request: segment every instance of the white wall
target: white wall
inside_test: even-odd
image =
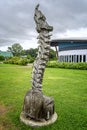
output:
[[[87,49],[83,49],[81,50],[75,50],[61,51],[59,53],[59,61],[62,62],[84,62],[83,58],[85,54],[85,62],[87,62]],[[72,56],[74,58],[72,61]],[[77,61],[77,57],[78,55],[78,59]],[[80,57],[81,55],[81,59]],[[66,59],[67,59],[67,60],[66,61]]]

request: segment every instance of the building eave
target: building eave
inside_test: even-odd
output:
[[[69,42],[71,43],[76,42],[81,42],[79,43],[84,42],[86,42],[87,44],[87,39],[75,39],[71,38],[73,39],[54,39],[50,41],[50,45],[53,46],[58,46],[58,42],[60,44],[66,42],[64,43]]]

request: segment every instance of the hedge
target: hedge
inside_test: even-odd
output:
[[[8,59],[5,61],[3,62],[6,64],[12,64],[23,65],[27,65],[29,63],[33,63],[34,60],[32,59],[23,58],[17,57],[13,57],[9,59]]]
[[[79,62],[80,63],[76,63],[62,62],[48,62],[46,66],[46,67],[51,68],[60,68],[73,69],[78,69],[87,70],[87,63],[83,62],[85,63]]]

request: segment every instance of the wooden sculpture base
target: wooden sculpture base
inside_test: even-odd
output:
[[[46,126],[54,123],[57,119],[57,113],[55,112],[51,118],[52,119],[45,121],[47,120],[43,121],[38,121],[32,120],[28,118],[26,118],[23,112],[21,112],[20,117],[21,122],[23,122],[23,123],[32,127],[37,127]]]

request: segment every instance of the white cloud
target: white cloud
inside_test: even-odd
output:
[[[37,40],[36,38],[32,38],[31,40],[25,40],[23,44],[21,44],[24,49],[35,48],[37,48],[38,47]]]
[[[19,43],[23,48],[23,49],[36,48],[38,47],[37,40],[36,38],[32,38],[31,40],[27,40],[21,41],[21,44],[19,41],[15,42],[15,43]],[[2,46],[1,48],[0,46],[0,50],[4,51],[8,50],[8,46]],[[8,45],[11,46],[12,46],[12,44]],[[14,44],[14,43],[13,43],[13,44]]]
[[[83,39],[87,39],[87,28],[77,28],[79,29],[65,30],[67,31],[63,33],[59,33],[59,32],[54,35],[53,38],[57,38],[55,39],[62,38],[76,38]]]
[[[0,50],[3,51],[7,51],[8,47],[9,46],[2,46],[1,48],[0,46]]]

